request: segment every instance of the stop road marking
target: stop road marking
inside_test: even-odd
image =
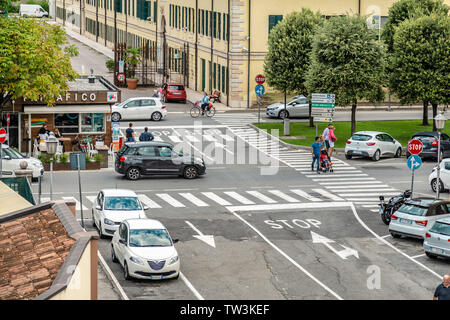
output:
[[[318,227],[322,224],[319,220],[313,219],[307,219],[303,220],[297,219],[291,219],[290,223],[298,227],[305,229],[310,229],[312,225],[313,226],[319,229],[321,227]],[[264,222],[272,228],[275,229],[284,229],[283,224],[288,227],[294,230],[294,226],[290,225],[287,220],[265,220]]]

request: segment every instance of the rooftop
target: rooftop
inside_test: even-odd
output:
[[[106,80],[102,79],[102,82],[99,77],[96,77],[95,82],[93,83],[89,83],[87,76],[86,78],[78,78],[71,82],[68,82],[69,90],[72,91],[100,91],[111,90],[113,89],[104,84]]]

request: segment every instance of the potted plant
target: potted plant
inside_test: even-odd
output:
[[[108,59],[105,64],[106,64],[106,66],[109,71],[109,72],[113,72],[114,70],[115,64],[114,60],[110,59]]]
[[[126,82],[127,80],[128,89],[132,90],[136,89],[138,80],[135,76],[136,69],[137,65],[141,62],[142,58],[140,50],[140,48],[130,48],[125,51],[125,54],[124,61],[127,65],[127,75]]]

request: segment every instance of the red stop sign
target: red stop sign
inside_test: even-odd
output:
[[[408,143],[408,149],[409,153],[413,155],[417,155],[421,153],[423,149],[423,144],[420,140],[416,139],[412,140]]]
[[[256,82],[261,85],[265,83],[265,77],[262,75],[260,74],[256,76],[255,79]]]
[[[0,143],[4,143],[5,141],[7,136],[6,131],[4,128],[0,128]]]

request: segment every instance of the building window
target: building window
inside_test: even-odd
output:
[[[61,133],[78,133],[79,131],[79,116],[78,112],[73,114],[55,114],[54,116],[54,120],[55,128],[58,128]]]
[[[269,34],[273,27],[275,27],[283,18],[283,16],[281,15],[269,15]]]
[[[102,113],[84,113],[82,114],[81,115],[81,132],[105,132],[104,119],[104,114]]]

